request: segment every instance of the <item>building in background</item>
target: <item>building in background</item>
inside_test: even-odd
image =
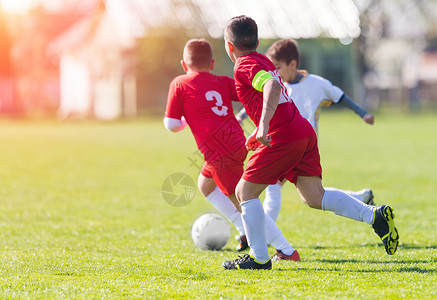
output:
[[[6,114],[17,116],[31,116],[38,115],[46,116],[53,115],[59,107],[60,97],[59,64],[57,60],[47,55],[47,49],[52,40],[77,21],[86,14],[86,10],[67,9],[60,11],[51,11],[42,6],[35,6],[29,10],[26,14],[9,14],[5,16],[11,45],[9,53],[9,57],[12,65],[13,83],[13,100],[5,103],[4,98],[0,100],[0,107],[10,107],[9,112],[1,111]]]
[[[116,119],[114,118],[136,116],[136,79],[132,72],[134,60],[130,54],[135,47],[135,39],[129,35],[117,30],[114,21],[109,15],[102,1],[93,12],[86,15],[56,38],[48,47],[48,52],[59,60],[60,92],[60,101],[58,116],[62,119],[76,117],[74,118],[94,117],[100,119]]]
[[[11,50],[11,42],[6,22],[5,14],[0,9],[0,113],[7,114],[11,116],[15,115],[17,111],[14,100],[15,96],[15,78],[13,70],[12,65],[10,54]]]
[[[394,1],[328,0],[319,1],[255,0],[161,0],[67,0],[60,2],[41,1],[45,5],[31,10],[29,14],[11,18],[11,52],[15,81],[9,81],[8,86],[15,86],[17,93],[3,89],[4,96],[0,101],[0,114],[5,107],[20,107],[25,115],[44,114],[57,115],[61,118],[84,118],[113,119],[147,113],[163,113],[169,81],[183,72],[179,65],[183,46],[188,38],[205,37],[213,43],[217,74],[232,75],[232,64],[226,56],[223,45],[223,30],[227,21],[235,15],[246,14],[258,21],[261,53],[270,43],[279,38],[294,38],[299,41],[302,57],[301,66],[327,78],[341,87],[365,107],[376,110],[386,97],[397,103],[420,101],[425,96],[435,100],[431,86],[437,84],[435,70],[428,66],[434,61],[432,53],[423,56],[425,34],[432,24],[434,7],[427,2],[417,3],[411,0]],[[417,28],[405,28],[421,15],[430,17],[417,22]]]
[[[188,37],[201,37],[221,39],[226,22],[235,15],[244,14],[250,15],[258,22],[260,30],[260,38],[276,38],[280,37],[311,38],[323,37],[339,39],[350,42],[360,33],[358,12],[352,1],[329,0],[318,5],[305,1],[288,2],[284,1],[268,2],[260,0],[224,1],[194,1],[172,0],[159,1],[143,0],[107,0],[97,13],[86,17],[63,34],[50,45],[51,52],[60,53],[61,95],[60,116],[92,116],[105,119],[133,116],[142,108],[158,111],[162,111],[169,82],[175,75],[156,52],[143,54],[157,57],[139,66],[133,66],[141,53],[135,52],[136,43],[159,27],[182,28]],[[174,45],[165,45],[162,51],[172,55],[169,48],[178,46],[177,53],[172,64],[177,65],[182,51],[183,44],[175,45],[178,38],[174,37]],[[146,78],[138,78],[138,68],[146,73],[153,69]],[[159,77],[159,73],[170,73],[159,82],[154,82],[153,77]],[[147,40],[144,48],[156,47],[155,42]],[[350,64],[344,63],[344,71],[349,68]],[[321,11],[325,13],[320,17],[315,16]],[[144,103],[142,95],[149,98]],[[160,91],[156,91],[157,84]],[[230,71],[232,66],[227,65]]]

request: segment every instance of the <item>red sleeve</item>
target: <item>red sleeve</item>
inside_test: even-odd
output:
[[[231,99],[233,101],[239,101],[236,90],[235,86],[235,82],[234,79],[226,76],[224,76],[226,85],[228,87],[230,91]]]
[[[167,103],[165,114],[165,117],[177,119],[181,119],[184,114],[183,104],[181,92],[178,82],[172,81],[170,85],[168,94]]]
[[[239,64],[238,68],[238,72],[236,72],[235,77],[236,75],[236,80],[244,85],[251,86],[252,86],[252,81],[255,76],[259,71],[263,70],[261,65],[252,60],[247,59],[243,63]]]

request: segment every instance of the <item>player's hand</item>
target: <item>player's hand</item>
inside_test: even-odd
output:
[[[267,135],[269,129],[269,125],[263,126],[261,123],[258,128],[258,130],[256,134],[256,139],[262,144],[268,147],[271,147],[270,141],[271,143],[271,139],[270,135]]]
[[[248,137],[245,144],[246,148],[248,151],[252,151],[256,150],[260,143],[256,138],[256,132],[254,132]]]
[[[372,125],[374,124],[374,116],[370,114],[367,114],[363,116],[363,119],[365,123]]]

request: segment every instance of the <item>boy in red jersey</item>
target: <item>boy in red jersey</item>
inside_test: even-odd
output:
[[[372,226],[383,241],[387,254],[394,254],[398,244],[398,234],[393,221],[394,216],[391,207],[384,205],[373,207],[365,204],[341,191],[330,191],[323,188],[321,180],[322,172],[316,134],[309,122],[301,116],[296,106],[290,98],[279,74],[272,62],[265,56],[256,52],[258,41],[257,25],[254,20],[246,16],[233,17],[227,24],[225,31],[225,47],[229,57],[235,63],[234,76],[238,98],[257,127],[253,134],[246,140],[246,148],[256,151],[251,157],[241,179],[236,188],[236,196],[241,205],[243,221],[250,248],[250,254],[232,261],[225,261],[222,266],[227,269],[271,269],[271,261],[267,251],[264,227],[264,211],[258,195],[269,185],[285,179],[294,183],[303,201],[312,208],[333,211],[335,214],[365,222]]]
[[[241,235],[246,235],[240,213],[240,207],[235,195],[235,188],[243,172],[244,163],[247,153],[244,133],[233,113],[232,106],[232,101],[238,101],[233,79],[226,76],[218,76],[211,73],[214,63],[211,46],[205,39],[195,39],[187,42],[184,48],[183,59],[181,63],[186,74],[175,77],[170,85],[164,121],[165,126],[169,131],[177,132],[181,130],[188,124],[195,138],[199,150],[203,153],[205,161],[198,179],[198,186],[203,195],[235,226]],[[278,250],[287,254],[274,259],[278,260],[299,260],[299,255],[287,241],[271,218],[266,217],[265,229],[267,234],[267,241]]]
[[[289,95],[293,100],[301,115],[308,120],[317,133],[321,107],[331,107],[334,105],[344,106],[353,111],[363,119],[366,124],[374,125],[375,117],[362,108],[346,95],[343,90],[333,84],[328,80],[322,77],[309,73],[306,70],[298,69],[300,55],[297,42],[293,39],[278,40],[270,46],[265,54],[274,64],[283,81]],[[265,199],[263,203],[264,210],[272,219],[276,221],[281,207],[281,189],[284,182],[280,182],[274,185],[270,185],[266,188],[265,195]],[[374,205],[372,189],[363,189],[360,191],[350,191],[342,190],[350,195],[367,204]],[[235,116],[240,123],[248,116],[244,108]],[[325,187],[325,189],[337,189]]]

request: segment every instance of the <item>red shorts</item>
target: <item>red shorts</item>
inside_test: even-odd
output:
[[[240,180],[244,170],[244,162],[247,155],[247,151],[245,147],[243,147],[231,155],[227,155],[217,160],[212,163],[205,162],[200,173],[204,176],[208,178],[213,178],[215,182],[221,191],[227,196],[234,194],[236,186],[239,181]]]
[[[242,178],[250,182],[262,184],[274,184],[279,180],[281,181],[285,179],[296,184],[298,176],[317,176],[321,177],[322,173],[322,169],[320,163],[320,156],[318,150],[316,134],[308,137],[291,142],[287,144],[276,144],[271,147],[262,146],[258,147],[254,154],[250,158]]]

